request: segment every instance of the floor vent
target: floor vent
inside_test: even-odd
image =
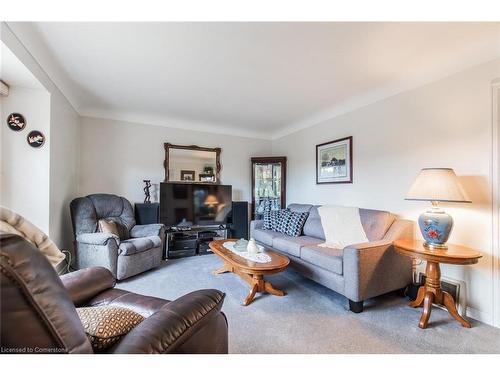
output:
[[[441,277],[441,286],[442,290],[447,292],[451,294],[455,301],[456,307],[460,315],[465,316],[466,314],[466,286],[464,281],[458,280],[453,279],[448,277]],[[420,272],[419,275],[419,280],[422,285],[425,284],[426,277],[424,273]],[[445,309],[444,305],[437,304],[433,304],[440,308]]]

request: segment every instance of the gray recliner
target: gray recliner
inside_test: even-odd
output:
[[[74,199],[70,204],[70,208],[73,228],[76,257],[76,264],[78,269],[96,266],[101,266],[109,269],[118,280],[122,280],[153,268],[160,265],[164,246],[164,228],[162,224],[136,225],[133,209],[129,201],[125,198],[110,194],[93,194],[88,196]],[[116,223],[119,232],[119,236],[112,234],[99,232],[98,221],[102,219],[110,220]]]

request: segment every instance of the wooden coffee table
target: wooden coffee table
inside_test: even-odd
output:
[[[263,250],[272,260],[267,263],[257,263],[246,259],[227,249],[222,245],[226,242],[236,242],[236,239],[226,239],[224,240],[218,240],[210,242],[209,246],[212,251],[223,260],[224,264],[221,268],[213,272],[214,275],[229,272],[237,274],[250,285],[251,289],[249,294],[246,298],[243,303],[246,306],[252,302],[257,292],[266,292],[276,296],[284,296],[285,292],[276,288],[269,282],[264,280],[264,275],[274,274],[284,271],[291,261],[285,256],[267,249]]]
[[[426,261],[426,280],[425,285],[420,287],[418,291],[416,300],[409,304],[413,308],[423,306],[423,312],[418,326],[423,329],[427,328],[432,308],[432,303],[443,304],[453,318],[455,318],[463,327],[470,328],[471,324],[457,312],[454,299],[450,294],[442,290],[440,280],[441,275],[440,268],[440,263],[454,264],[459,265],[469,265],[477,263],[482,256],[478,251],[459,245],[447,244],[448,249],[432,249],[424,246],[424,241],[418,240],[398,240],[394,242],[394,248],[400,254]]]

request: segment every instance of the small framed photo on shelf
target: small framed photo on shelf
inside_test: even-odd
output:
[[[181,170],[181,181],[195,181],[195,171],[185,170]]]
[[[316,184],[343,183],[352,183],[353,166],[352,161],[352,136],[343,138],[317,145],[316,148]]]

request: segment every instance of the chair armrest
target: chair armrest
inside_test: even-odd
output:
[[[185,295],[167,304],[136,327],[111,350],[116,353],[170,353],[187,341],[193,335],[198,332],[220,314],[225,294],[217,290],[210,289],[206,290],[199,290]],[[217,335],[226,335],[223,339],[227,338],[227,326],[224,332],[217,332]],[[206,340],[217,340],[211,334]]]
[[[115,287],[116,282],[115,278],[109,270],[103,267],[91,267],[72,272],[61,276],[60,278],[64,286],[68,291],[73,302],[77,307],[81,305],[105,290]]]
[[[162,224],[149,224],[145,225],[136,225],[130,229],[130,236],[134,238],[146,237],[151,236],[161,236],[164,229],[164,225]]]
[[[95,232],[97,233],[84,233],[77,235],[76,240],[77,242],[92,245],[107,245],[108,241],[115,240],[117,244],[121,243],[119,237],[113,234],[107,233]]]

